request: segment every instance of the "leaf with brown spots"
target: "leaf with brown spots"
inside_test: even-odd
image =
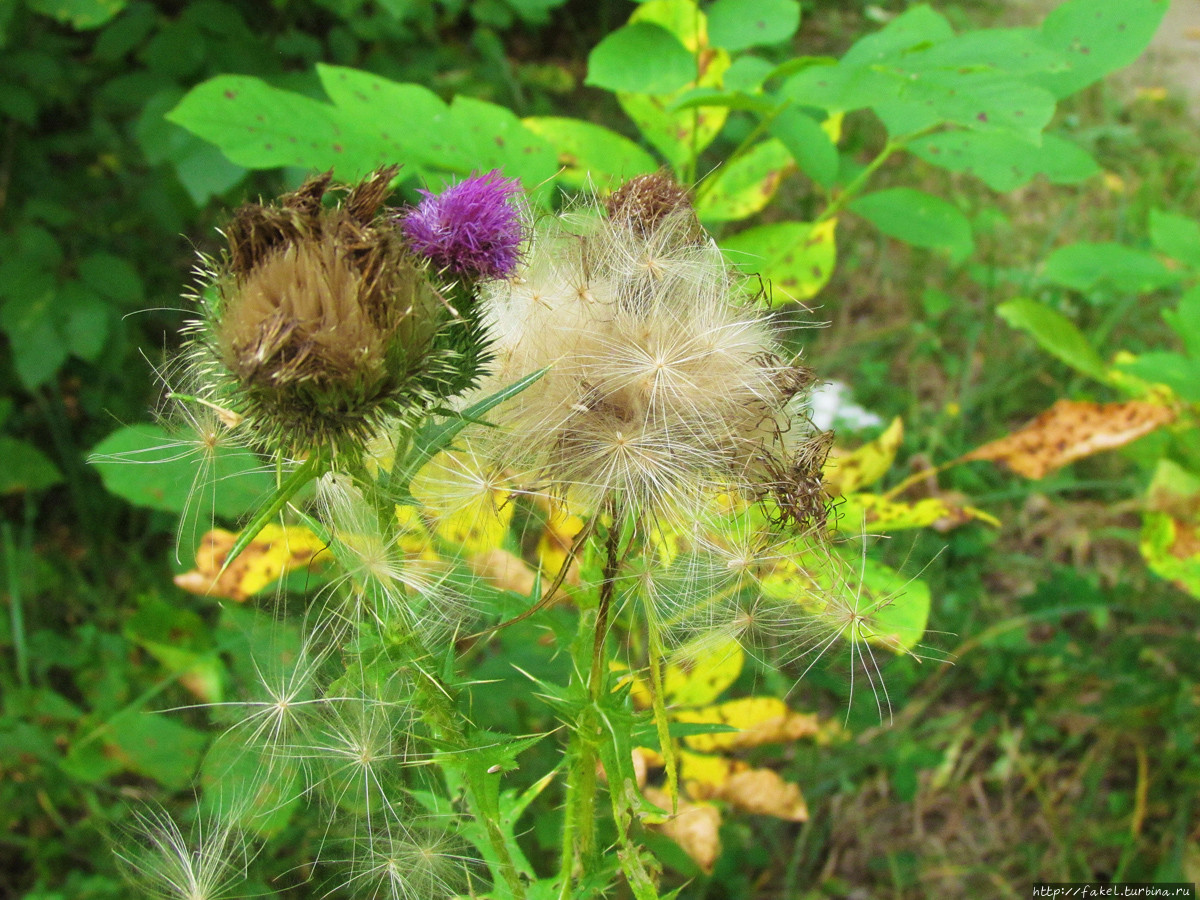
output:
[[[1027,425],[1007,436],[979,447],[962,457],[962,461],[987,460],[1002,463],[1018,474],[1031,479],[1040,479],[1074,461],[1102,451],[1123,446],[1174,420],[1176,414],[1166,406],[1140,401],[1107,404],[1061,399]]]
[[[710,803],[694,803],[681,800],[675,815],[653,828],[671,839],[706,873],[711,873],[713,865],[721,852],[719,830],[721,822],[720,810]],[[649,787],[644,793],[647,800],[664,809],[672,809],[671,799],[664,791]]]
[[[1168,460],[1160,460],[1148,493],[1139,548],[1153,572],[1171,581],[1194,597],[1200,598],[1200,477]]]
[[[300,568],[320,565],[323,561],[321,555],[326,548],[323,541],[306,528],[267,525],[232,563],[222,571],[225,562],[239,535],[222,529],[214,529],[205,534],[196,553],[196,569],[176,576],[174,580],[178,586],[192,593],[226,598],[241,602],[268,586],[283,575]]]

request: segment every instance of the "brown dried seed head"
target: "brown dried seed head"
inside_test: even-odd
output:
[[[690,191],[664,172],[660,171],[635,177],[624,184],[604,200],[610,219],[623,223],[643,234],[650,234],[667,217],[678,212],[692,212]]]

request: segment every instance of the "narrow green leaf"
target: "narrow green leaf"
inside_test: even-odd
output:
[[[1181,339],[1189,355],[1195,359],[1200,359],[1200,285],[1196,285],[1183,294],[1176,310],[1164,310],[1163,317]]]
[[[997,314],[1011,326],[1029,333],[1041,347],[1071,367],[1100,381],[1107,381],[1106,368],[1100,355],[1074,323],[1057,311],[1030,299],[1018,298],[997,306]]]
[[[406,457],[391,478],[391,484],[406,492],[409,484],[424,465],[436,454],[450,447],[454,439],[471,420],[478,420],[493,408],[519,394],[546,374],[549,368],[544,368],[527,376],[468,407],[460,416],[443,418],[427,422],[415,436]]]
[[[791,154],[799,168],[816,183],[828,189],[832,186],[839,170],[839,158],[837,148],[826,132],[816,120],[798,109],[788,108],[776,116],[770,127],[771,135],[780,140]]]

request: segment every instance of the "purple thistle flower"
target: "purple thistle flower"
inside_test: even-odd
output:
[[[493,170],[483,175],[476,175],[445,189],[439,196],[422,189],[423,200],[403,216],[402,227],[414,251],[428,258],[438,267],[461,275],[500,278],[508,276],[516,267],[524,234],[519,209],[510,201],[522,193],[519,179],[504,179],[500,170]]]

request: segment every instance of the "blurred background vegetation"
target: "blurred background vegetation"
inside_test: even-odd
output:
[[[251,74],[286,89],[321,98],[314,63],[340,64],[503,105],[522,115],[573,115],[636,136],[610,94],[583,86],[588,52],[631,13],[624,0],[195,0],[0,0],[0,590],[6,608],[0,622],[0,896],[41,900],[127,897],[112,855],[134,800],[151,799],[187,814],[209,720],[200,710],[170,719],[135,714],[195,702],[184,676],[205,658],[232,684],[247,673],[242,645],[216,628],[218,604],[175,588],[174,515],[132,507],[106,491],[86,454],[119,426],[148,420],[159,396],[153,370],[175,346],[196,250],[213,250],[224,211],[247,197],[268,196],[300,181],[303,171],[248,172],[164,116],[192,86],[217,74]],[[899,658],[884,664],[895,720],[881,720],[872,697],[851,697],[848,663],[815,667],[790,695],[791,706],[845,722],[848,740],[762,750],[808,797],[807,823],[730,815],[721,830],[725,850],[710,876],[690,871],[689,897],[1022,897],[1032,880],[1200,881],[1199,736],[1200,612],[1195,599],[1149,571],[1138,551],[1141,498],[1161,456],[1200,460],[1197,437],[1156,435],[1033,482],[978,463],[943,474],[941,490],[966,497],[1001,521],[892,539],[884,558],[931,585],[930,661]],[[809,331],[804,355],[822,376],[850,384],[858,404],[907,425],[900,457],[919,469],[957,456],[1024,423],[1059,398],[1112,399],[996,316],[997,305],[1029,292],[1071,306],[1081,292],[1038,283],[1035,272],[1054,248],[1084,239],[1148,247],[1152,208],[1196,217],[1200,139],[1180,88],[1145,68],[1090,88],[1061,105],[1056,125],[1097,158],[1103,173],[1073,186],[1039,180],[1005,195],[906,155],[885,165],[880,184],[918,185],[949,199],[972,220],[977,251],[965,261],[900,244],[847,215],[838,241],[841,266],[812,304],[827,327]],[[1160,317],[1176,294],[1117,285],[1082,303],[1085,330],[1104,352],[1176,348],[1178,340]],[[835,55],[906,7],[905,0],[807,0],[793,53]],[[269,889],[287,897],[321,896],[304,872],[322,823],[295,820],[272,868],[293,873]],[[1034,10],[986,0],[935,3],[957,27],[1036,21]],[[879,124],[865,112],[848,118],[840,149],[850,169],[880,146]],[[812,199],[801,179],[786,182],[761,221],[812,217]],[[544,713],[517,703],[497,714],[515,734]],[[746,672],[782,696],[792,685],[764,672]],[[726,154],[739,140],[736,120],[713,151]],[[554,846],[534,825],[529,846]]]

